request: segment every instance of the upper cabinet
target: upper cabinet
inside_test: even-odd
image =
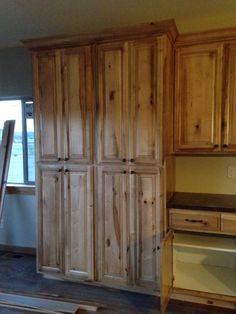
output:
[[[132,166],[133,164],[150,165],[160,165],[162,152],[162,114],[161,93],[163,89],[163,83],[159,74],[163,69],[162,67],[163,63],[161,59],[163,55],[160,51],[165,44],[163,44],[163,38],[152,37],[148,39],[135,40],[98,45],[97,49],[98,77],[98,92],[97,119],[98,123],[97,134],[97,159],[98,163],[120,163],[129,162]]]
[[[197,153],[218,153],[223,154],[236,153],[236,125],[235,121],[236,105],[236,42],[232,41],[233,35],[229,32],[222,35],[220,31],[213,34],[211,32],[207,33],[198,34],[194,37],[193,35],[184,35],[177,40],[176,48],[175,81],[175,115],[174,126],[175,130],[174,143],[174,149],[176,153],[188,153],[192,154]]]
[[[221,150],[221,121],[222,83],[222,58],[223,50],[221,45],[217,44],[207,44],[203,45],[195,45],[188,47],[182,47],[176,50],[176,87],[175,120],[175,151],[186,151],[213,152]]]
[[[66,161],[87,163],[92,161],[92,126],[93,104],[92,54],[90,45],[85,47],[70,49],[56,49],[48,52],[33,53],[35,96],[36,135],[38,140],[37,161]]]

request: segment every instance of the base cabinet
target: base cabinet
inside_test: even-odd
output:
[[[83,279],[94,279],[94,256],[93,213],[93,205],[92,182],[93,170],[92,166],[59,164],[51,165],[40,164],[38,172],[39,184],[38,194],[39,204],[39,227],[38,260],[39,270],[45,272],[54,272],[71,277]]]

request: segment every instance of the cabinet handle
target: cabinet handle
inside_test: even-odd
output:
[[[70,171],[67,169],[65,169],[65,173],[68,173]]]
[[[223,148],[228,148],[228,145],[227,144],[223,144]]]
[[[126,162],[126,158],[124,158],[123,157],[122,162]]]
[[[218,144],[214,144],[213,146],[214,148],[218,148],[220,146]]]
[[[59,171],[57,172],[62,172],[62,168],[61,168],[57,170]]]
[[[128,172],[125,170],[120,173],[125,174]]]
[[[69,159],[67,156],[64,160],[64,161],[68,161]]]
[[[205,225],[207,225],[207,222],[205,222],[202,220],[189,219],[185,219],[186,222],[193,223],[201,223]]]
[[[130,160],[130,162],[134,162],[135,161],[132,157]]]
[[[61,158],[59,156],[57,160],[60,161],[61,161]]]
[[[130,174],[135,174],[135,171],[131,171]]]

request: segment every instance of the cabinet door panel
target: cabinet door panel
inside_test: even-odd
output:
[[[65,266],[67,275],[76,277],[80,277],[84,279],[93,279],[94,267],[94,262],[93,245],[94,241],[93,232],[93,213],[92,168],[83,166],[67,166],[65,174],[65,206],[66,228],[66,264]]]
[[[132,189],[131,193],[133,202],[132,207],[134,211],[136,235],[136,263],[137,267],[136,271],[135,280],[138,285],[144,285],[155,288],[158,284],[159,278],[159,270],[160,228],[160,205],[161,201],[160,188],[160,176],[159,172],[151,169],[135,169],[135,174],[130,174],[131,185]]]
[[[127,279],[127,273],[128,269],[127,264],[127,205],[126,182],[126,174],[123,174],[123,169],[120,167],[106,167],[98,166],[98,207],[98,243],[99,263],[98,267],[99,275],[99,279],[103,281],[113,281],[126,283]]]
[[[222,66],[222,45],[201,45],[178,49],[176,56],[176,92],[175,141],[175,151],[190,151],[194,152],[211,151],[219,151],[221,143],[221,88]]]
[[[131,43],[131,115],[130,122],[132,126],[130,136],[130,158],[134,159],[136,164],[141,163],[158,163],[160,160],[161,138],[160,140],[161,122],[161,106],[160,101],[158,104],[158,77],[157,79],[158,71],[158,55],[157,51],[158,47],[156,39],[151,41],[139,41]]]
[[[39,180],[38,189],[39,214],[38,219],[39,236],[38,249],[39,270],[43,271],[62,272],[63,263],[62,256],[62,244],[61,211],[61,201],[63,197],[62,192],[62,173],[57,166],[40,166],[38,171],[39,175],[38,176]]]
[[[98,91],[99,95],[98,114],[98,135],[97,133],[98,147],[97,158],[98,162],[121,162],[126,156],[126,122],[127,116],[126,112],[128,105],[127,97],[128,89],[127,83],[128,79],[127,66],[127,43],[113,43],[115,44],[99,45],[98,48]]]
[[[58,52],[52,52],[48,53],[39,53],[33,55],[34,75],[34,84],[35,106],[35,113],[37,153],[37,160],[51,161],[55,161],[59,158],[62,158],[61,139],[61,131],[62,125],[61,120],[62,116],[61,107],[61,76],[60,56]]]
[[[225,114],[223,122],[223,150],[225,151],[236,152],[236,125],[235,121],[236,113],[236,100],[235,102],[236,96],[236,45],[231,45],[226,50],[227,58],[226,73],[227,77],[226,82],[225,109],[224,114]]]
[[[66,156],[70,161],[87,162],[91,161],[92,145],[92,128],[93,100],[92,64],[91,47],[82,47],[80,48],[76,48],[66,49],[64,53],[64,84],[65,106],[65,111],[66,115],[65,122],[65,146]]]

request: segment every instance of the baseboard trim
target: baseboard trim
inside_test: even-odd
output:
[[[32,255],[36,255],[36,248],[26,247],[12,246],[8,245],[4,245],[0,244],[0,251],[2,251],[14,253],[27,254]]]

